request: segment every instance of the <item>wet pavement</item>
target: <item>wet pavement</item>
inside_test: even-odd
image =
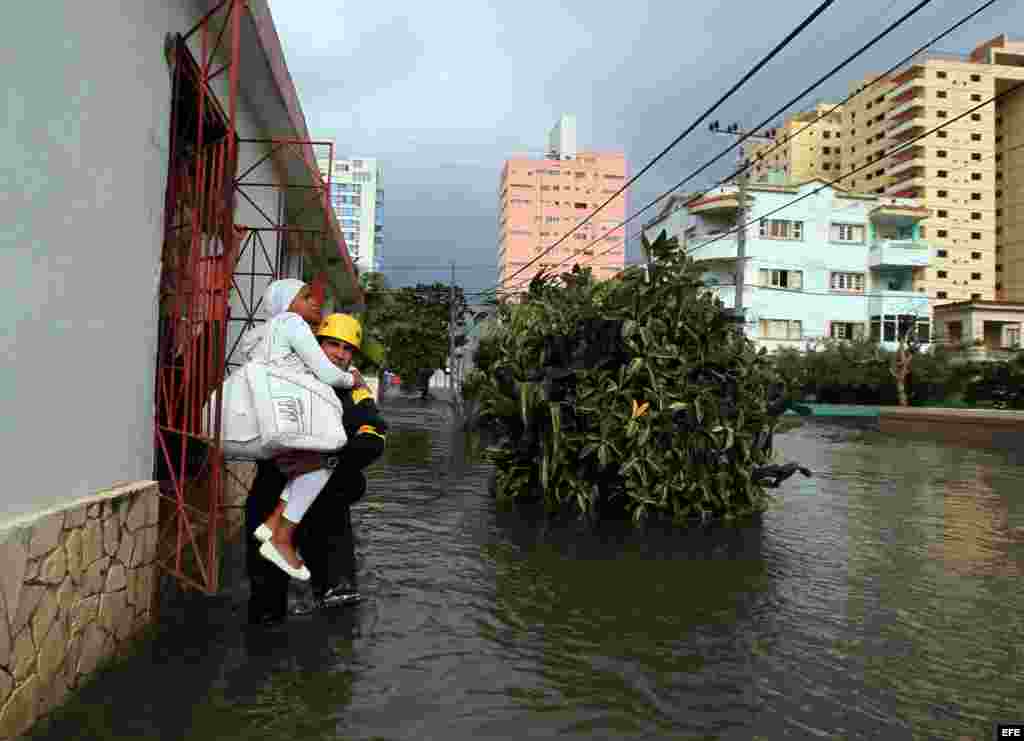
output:
[[[556,523],[499,508],[486,490],[491,468],[474,456],[475,443],[453,430],[445,404],[394,394],[381,403],[393,427],[386,459],[369,470],[368,496],[352,510],[363,604],[300,618],[271,630],[244,627],[246,586],[240,544],[230,548],[220,597],[179,596],[164,605],[162,627],[137,655],[103,674],[33,737],[37,739],[517,739],[531,737],[663,739],[988,739],[995,719],[1024,719],[1024,590],[1024,462],[1011,451],[989,451],[884,437],[877,432],[812,421],[776,438],[780,458],[800,461],[816,472],[813,479],[790,479],[759,524],[679,530]]]

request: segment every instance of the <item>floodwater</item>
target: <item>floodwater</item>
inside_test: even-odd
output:
[[[279,629],[244,630],[246,589],[239,550],[225,568],[229,589],[220,597],[181,596],[166,606],[161,632],[134,657],[104,674],[34,736],[39,739],[515,739],[555,737],[581,739],[989,739],[995,720],[1024,720],[1024,457],[1012,451],[981,451],[812,421],[777,438],[778,457],[805,463],[816,477],[791,479],[758,524],[688,530],[552,524],[498,508],[486,491],[490,468],[453,445],[441,405],[404,399],[384,404],[395,427],[388,459],[373,468],[368,496],[353,509],[363,604],[290,621]]]

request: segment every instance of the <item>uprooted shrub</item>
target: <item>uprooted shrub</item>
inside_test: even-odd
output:
[[[505,439],[491,454],[497,469],[497,495],[515,500],[542,499],[551,511],[569,509],[587,515],[627,514],[637,521],[652,513],[677,519],[742,516],[763,510],[769,498],[759,472],[769,460],[771,433],[788,399],[765,355],[740,333],[731,312],[699,280],[694,264],[663,233],[654,244],[644,243],[655,259],[649,279],[641,269],[629,269],[616,279],[596,282],[588,268],[561,275],[562,286],[543,276],[533,281],[523,302],[501,307],[497,327],[490,335],[487,362],[480,364],[473,380],[483,419],[498,428]]]

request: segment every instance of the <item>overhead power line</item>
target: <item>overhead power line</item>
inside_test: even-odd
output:
[[[554,249],[576,231],[587,223],[638,179],[648,171],[677,145],[708,118],[714,111],[775,57],[828,8],[837,0],[824,0],[813,12],[792,30],[767,54],[722,95],[700,116],[668,145],[625,183],[612,195],[562,237],[495,286],[496,290],[525,270]]]
[[[999,0],[988,0],[980,6],[894,64],[890,68],[820,115],[761,155],[762,157],[775,151],[818,122],[827,117],[858,95],[863,93],[879,82],[885,79],[896,70],[971,20]],[[643,213],[675,192],[740,145],[757,131],[790,107],[788,103],[709,161],[635,212],[612,230],[626,226]],[[795,100],[800,99],[866,50],[871,43],[875,43],[901,23],[905,22],[911,15],[904,14],[869,43],[860,49],[798,96]],[[695,200],[705,196],[716,188],[740,176],[754,166],[752,162],[745,164],[713,186],[692,196],[689,200]],[[591,258],[576,264],[585,265],[619,247],[617,244]],[[927,4],[927,0],[911,9],[910,14],[917,12]],[[560,266],[575,256],[569,255],[555,266]],[[591,242],[582,249],[586,249],[600,241],[603,237]],[[623,249],[629,240],[624,240]],[[525,285],[529,280],[516,285]]]
[[[688,253],[706,247],[732,235],[749,226],[773,215],[834,185],[842,180],[866,169],[879,166],[879,159],[866,163],[814,189],[803,195],[791,200],[779,207],[760,215],[713,238],[689,249]],[[1015,92],[1024,86],[1024,81],[1013,85],[1005,90],[951,118],[923,133],[899,145],[895,151],[886,155],[886,160],[925,138],[943,129],[986,106]]]

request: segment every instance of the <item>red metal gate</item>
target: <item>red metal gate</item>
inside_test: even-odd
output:
[[[156,374],[156,478],[160,481],[161,509],[157,558],[160,566],[187,586],[211,594],[217,592],[225,470],[220,443],[220,390],[227,362],[238,363],[233,353],[240,335],[259,321],[261,286],[283,274],[295,274],[297,262],[287,265],[289,255],[305,255],[322,267],[324,253],[338,251],[345,273],[355,274],[330,207],[329,188],[316,171],[314,148],[333,145],[296,139],[278,140],[239,139],[236,127],[239,79],[239,44],[245,0],[224,0],[186,34],[175,39],[171,133],[160,294],[160,320]],[[260,208],[246,190],[258,187],[274,187],[284,194],[273,217]],[[249,183],[245,177],[269,157],[274,159],[283,183]],[[241,197],[254,206],[267,222],[243,226],[235,224],[236,204]],[[226,74],[227,111],[214,93],[214,81]],[[318,201],[323,211],[310,222],[303,214]],[[318,273],[315,286],[335,279]],[[289,182],[288,168],[300,182]]]
[[[185,35],[176,38],[173,53],[173,82],[170,148],[160,295],[160,322],[156,375],[156,468],[162,497],[157,555],[159,565],[188,585],[212,594],[218,587],[218,523],[223,488],[221,452],[218,445],[220,421],[219,388],[224,376],[228,282],[237,250],[237,235],[233,224],[234,202],[233,183],[237,159],[236,116],[238,83],[238,48],[244,0],[224,0]],[[228,76],[228,111],[224,110],[213,90],[212,82],[226,72]],[[227,45],[229,61],[218,65],[225,34],[231,34]],[[191,39],[199,41],[198,61],[188,47]]]

